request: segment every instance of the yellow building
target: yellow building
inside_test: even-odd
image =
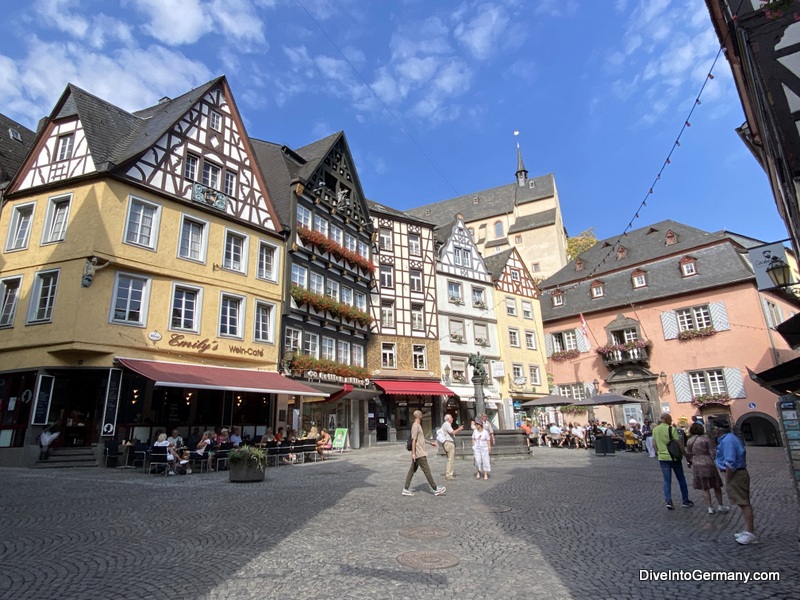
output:
[[[46,425],[61,433],[54,445],[87,446],[126,439],[151,439],[156,429],[178,428],[185,438],[193,427],[241,426],[244,434],[257,435],[275,420],[274,408],[282,396],[321,394],[277,374],[276,333],[281,312],[280,276],[284,252],[280,227],[225,77],[141,111],[131,114],[70,85],[40,129],[31,151],[7,190],[0,215],[0,230],[6,234],[0,265],[0,398],[3,408],[0,433],[0,464],[24,464],[36,456],[38,434]]]

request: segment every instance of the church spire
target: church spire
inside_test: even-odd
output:
[[[518,163],[517,167],[516,176],[517,182],[519,187],[525,187],[527,184],[528,172],[525,168],[520,147],[518,142],[517,145],[517,151]]]

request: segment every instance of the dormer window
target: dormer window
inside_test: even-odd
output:
[[[564,305],[564,301],[563,292],[555,291],[552,295],[552,303],[553,307],[558,307]]]
[[[641,288],[647,286],[647,275],[645,271],[641,270],[635,270],[632,275],[632,284],[635,289]]]
[[[604,283],[601,281],[596,281],[591,284],[591,298],[596,299],[604,297]]]
[[[473,200],[473,204],[476,205],[479,203],[479,199],[478,197],[474,197]]]
[[[9,128],[8,132],[11,139],[20,142],[22,142],[22,138],[19,132],[13,128]]]
[[[665,244],[668,246],[677,243],[678,239],[676,234],[670,230],[666,233],[665,240]]]
[[[578,258],[575,263],[576,271],[582,271],[584,268],[584,263],[582,259]]]
[[[693,276],[697,274],[696,261],[695,257],[687,256],[680,260],[680,265],[681,273],[683,277],[688,277]]]
[[[626,258],[627,256],[627,252],[626,248],[620,245],[617,249],[617,260],[621,260]]]

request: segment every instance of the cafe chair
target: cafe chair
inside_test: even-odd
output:
[[[117,467],[121,454],[119,451],[119,446],[117,441],[113,440],[108,440],[104,442],[104,464],[106,468],[111,467]]]
[[[161,474],[163,469],[163,474],[166,475],[169,471],[169,464],[167,452],[168,450],[166,446],[155,446],[150,449],[149,472],[151,474]]]

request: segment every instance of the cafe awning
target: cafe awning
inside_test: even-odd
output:
[[[800,389],[800,357],[789,361],[758,373],[754,372],[748,368],[751,379],[763,387],[778,395],[783,395],[797,393]]]
[[[800,314],[797,314],[784,321],[776,326],[776,329],[786,341],[793,349],[798,349],[800,346]]]
[[[456,394],[446,387],[437,382],[429,381],[399,380],[373,380],[373,382],[387,394],[392,395],[433,395],[452,396]]]
[[[274,372],[248,369],[145,360],[117,357],[116,361],[125,367],[153,381],[156,386],[248,392],[284,394],[303,396],[328,396],[328,394],[314,389]]]

